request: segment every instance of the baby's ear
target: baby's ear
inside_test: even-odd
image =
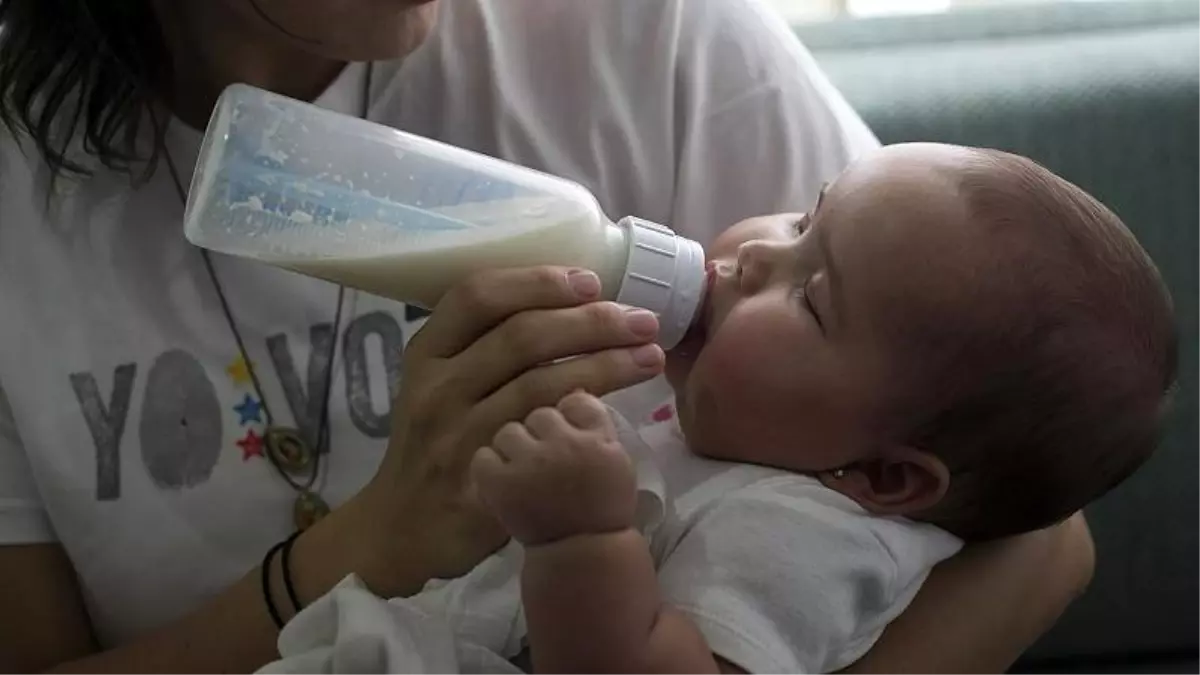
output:
[[[871,458],[861,460],[838,471],[824,472],[818,477],[825,486],[847,495],[869,512],[879,515],[911,516],[930,509],[940,502],[948,490],[950,479],[949,470],[939,458],[930,453],[905,446],[894,446]]]

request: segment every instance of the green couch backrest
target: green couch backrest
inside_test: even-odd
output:
[[[1200,12],[1195,1],[1074,3],[804,26],[797,30],[838,87],[885,143],[925,140],[994,147],[1030,156],[1094,194],[1121,215],[1161,268],[1176,302],[1181,341],[1180,388],[1163,443],[1155,457],[1133,478],[1087,511],[1098,548],[1098,573],[1090,590],[1031,655],[1043,658],[1122,656],[1134,654],[1196,653],[1198,626],[1197,409],[1198,168],[1198,103],[1200,72]]]

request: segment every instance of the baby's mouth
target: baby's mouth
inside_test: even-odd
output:
[[[705,291],[701,301],[700,314],[695,324],[703,338],[707,338],[710,331],[713,318],[713,304],[715,288],[719,273],[716,261],[709,261],[706,265],[706,282]]]

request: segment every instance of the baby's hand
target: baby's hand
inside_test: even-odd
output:
[[[495,435],[492,446],[481,448],[475,455],[470,469],[482,500],[514,538],[526,545],[546,543],[578,534],[609,532],[633,526],[636,506],[636,476],[631,460],[619,443],[606,407],[595,397],[580,392],[565,396],[555,408],[541,408],[532,412],[523,423],[508,423]]]

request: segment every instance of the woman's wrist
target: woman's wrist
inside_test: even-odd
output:
[[[279,575],[289,574],[302,606],[310,604],[350,574],[356,575],[377,595],[388,597],[404,594],[422,572],[411,567],[424,559],[422,551],[401,532],[389,528],[387,515],[391,509],[379,502],[375,492],[365,489],[303,533],[295,543],[290,560],[290,569],[280,569]],[[283,589],[282,579],[276,588]],[[404,551],[402,561],[398,551]]]

